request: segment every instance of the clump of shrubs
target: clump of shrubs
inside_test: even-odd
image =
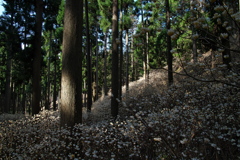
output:
[[[110,119],[110,98],[106,97],[94,104],[92,113],[86,116],[83,124],[77,124],[71,132],[68,127],[62,128],[59,127],[59,111],[42,111],[40,114],[33,117],[23,118],[15,121],[7,120],[0,123],[0,157],[7,159],[80,159],[143,159],[217,159],[238,159],[240,155],[240,86],[233,80],[239,79],[239,75],[234,74],[235,79],[229,79],[225,76],[215,77],[222,81],[214,81],[210,82],[196,81],[189,77],[181,78],[178,77],[178,82],[168,88],[166,87],[167,77],[165,71],[154,70],[148,82],[141,80],[130,84],[130,91],[123,96],[123,101],[120,105],[120,116],[115,120]],[[229,78],[231,78],[230,73],[227,73]]]

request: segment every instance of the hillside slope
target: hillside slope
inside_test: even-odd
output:
[[[207,62],[204,58],[197,64],[190,63],[184,68],[179,65],[175,68],[179,71],[174,76],[175,83],[171,87],[167,87],[167,73],[165,69],[151,71],[148,83],[142,78],[135,82],[130,82],[130,89],[128,94],[123,93],[123,101],[119,108],[119,118],[114,121],[110,115],[110,95],[102,98],[93,104],[92,112],[88,114],[84,110],[84,124],[76,124],[72,132],[65,128],[59,128],[59,112],[48,111],[44,111],[33,117],[11,121],[0,122],[0,156],[4,159],[116,159],[144,160],[151,159],[196,159],[200,160],[225,159],[238,159],[240,156],[240,106],[240,75],[238,71],[238,63],[234,64],[231,72],[227,71],[226,66],[221,65],[217,68],[208,67]]]

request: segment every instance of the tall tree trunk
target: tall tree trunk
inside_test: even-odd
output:
[[[131,81],[134,81],[135,79],[135,65],[134,56],[132,52],[131,57],[131,68],[132,72],[131,77]]]
[[[36,3],[36,22],[35,35],[34,50],[33,69],[33,86],[32,105],[32,115],[37,114],[40,112],[40,107],[41,91],[40,80],[41,76],[41,59],[42,61],[41,52],[41,41],[42,25],[43,17],[42,19],[43,9],[43,0],[37,0]]]
[[[108,92],[107,81],[107,56],[108,58],[107,49],[107,34],[108,34],[106,31],[104,38],[104,85],[103,90],[104,88],[104,94],[103,92],[104,96],[107,96]]]
[[[57,97],[57,82],[56,84],[57,78],[57,53],[54,53],[54,60],[55,58],[54,65],[54,73],[53,88],[53,110],[55,111],[57,108],[57,103],[56,105]]]
[[[129,60],[128,45],[128,28],[126,31],[126,93],[128,93],[129,89]]]
[[[123,72],[122,67],[123,69],[122,65],[123,67],[123,44],[122,40],[123,34],[123,19],[122,4],[122,0],[121,0],[120,9],[120,22],[121,26],[120,24],[121,29],[120,31],[120,35],[119,40],[120,38],[120,42],[119,46],[120,44],[119,60],[119,99],[121,102],[122,98],[122,93],[123,77]]]
[[[133,49],[134,39],[132,35],[132,38],[131,43],[132,41],[131,46],[131,52],[132,50],[131,55],[131,68],[132,72],[131,77],[131,81],[133,81],[137,80],[137,75],[136,70],[137,66],[136,62],[137,64],[137,60],[135,56],[134,55]]]
[[[148,51],[149,53],[148,48],[148,43],[149,35],[147,31],[146,34],[146,49],[145,54],[146,58],[145,62],[145,66],[146,70],[145,68],[146,72],[146,76],[145,79],[148,83],[149,79],[149,68],[150,70],[149,63],[149,55]]]
[[[98,98],[98,94],[99,90],[98,92],[99,86],[99,85],[98,78],[99,80],[98,71],[99,71],[98,68],[99,61],[98,54],[98,36],[96,36],[96,90],[95,102]],[[97,30],[96,32],[96,35],[98,34]]]
[[[51,91],[50,78],[51,73],[50,73],[51,71],[50,70],[51,64],[50,59],[52,52],[52,42],[51,44],[52,40],[52,32],[50,29],[49,48],[48,55],[48,59],[47,74],[48,72],[47,77],[47,97],[46,102],[47,100],[46,104],[45,109],[48,109],[49,111],[51,103],[50,98]]]
[[[88,94],[87,99],[87,111],[89,112],[91,111],[92,101],[92,72],[91,61],[90,44],[89,26],[88,9],[88,0],[85,0],[85,9],[86,23],[86,27],[87,43],[87,74],[88,72],[87,77],[87,96]]]
[[[16,87],[15,88],[15,113],[18,113],[21,109],[21,102],[20,104],[21,97],[21,93],[20,86]]]
[[[83,86],[84,90],[83,95],[83,102],[84,106],[82,107],[87,107],[87,94],[86,90],[87,92],[86,81],[84,78],[83,82]]]
[[[11,52],[11,48],[8,53],[7,60],[6,74],[6,78],[5,93],[5,100],[4,111],[5,113],[9,113],[11,105],[11,81],[12,77],[11,79],[12,75],[11,73],[12,63],[12,59],[10,55],[12,54],[10,54]]]
[[[168,72],[168,84],[169,86],[173,84],[173,74],[172,65],[173,57],[171,51],[172,47],[171,43],[171,39],[170,35],[167,35],[167,56]],[[169,0],[165,0],[166,12],[166,24],[167,30],[169,30],[171,26],[170,15],[170,11]]]
[[[30,92],[29,95],[29,100],[28,98],[29,103],[28,108],[28,114],[31,115],[32,101],[32,93],[34,92]],[[32,82],[33,81],[29,80],[29,84],[32,84]]]
[[[12,38],[13,32],[14,16],[15,10],[15,3],[13,2],[10,7],[11,7],[11,19],[10,32],[11,33],[6,36],[6,40],[8,41],[7,46],[7,57],[6,72],[6,76],[5,93],[5,99],[4,112],[9,113],[11,106],[11,102],[12,96],[11,98],[12,90],[12,85],[11,87],[12,81],[12,65],[13,47],[13,42]]]
[[[197,63],[198,59],[196,58],[198,58],[197,49],[197,43],[195,42],[197,42],[195,38],[193,38],[192,41],[192,48],[193,56],[192,54],[193,58],[193,62],[196,63]],[[192,35],[196,34],[196,32],[194,28],[194,26],[190,27],[192,28]],[[195,12],[192,12],[192,16],[194,17],[197,16],[193,13]],[[195,9],[193,7],[192,4],[190,9],[193,10]],[[193,0],[191,0],[190,3],[191,5],[193,2]]]
[[[118,95],[119,77],[119,70],[118,63],[119,65],[118,56],[118,45],[116,39],[117,41],[118,35],[118,0],[113,0],[113,7],[112,11],[113,15],[112,20],[112,78],[111,82],[112,88],[111,107],[111,113],[113,117],[116,117],[118,114],[118,100],[119,96]]]
[[[196,62],[197,64],[198,60],[197,47],[196,40],[193,39],[192,42],[192,46],[193,56],[193,60],[195,64]]]
[[[144,75],[143,76],[146,81],[147,77],[146,79],[147,75],[146,64],[146,40],[144,37],[143,42],[144,45],[142,49],[143,53],[141,54],[143,54],[142,58],[144,59],[142,59],[143,63],[143,69]],[[141,18],[142,28],[146,27],[145,26],[144,23],[144,19],[143,6],[143,2],[142,0],[141,9],[141,16],[142,14]],[[146,38],[146,33],[144,33],[144,34]]]
[[[60,118],[60,122],[61,126],[67,125],[73,127],[77,123],[82,123],[82,40],[83,4],[83,0],[66,0],[65,9],[64,24],[63,45],[62,66],[61,89],[61,99]]]
[[[22,105],[22,113],[25,114],[26,110],[26,86],[23,82],[22,87],[22,97],[21,101]]]
[[[15,89],[16,91],[15,84],[12,80],[11,83],[11,103],[12,113],[15,114],[16,108],[16,92]]]

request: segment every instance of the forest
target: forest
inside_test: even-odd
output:
[[[235,160],[240,159],[240,0],[27,0],[3,0],[4,11],[0,16],[0,160],[31,160],[35,159],[60,160],[72,159],[77,160],[174,160]]]

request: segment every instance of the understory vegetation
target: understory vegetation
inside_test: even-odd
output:
[[[189,63],[186,68],[181,67],[181,63],[175,68],[179,71],[175,73],[175,83],[171,87],[167,88],[167,71],[163,70],[152,70],[149,80],[141,79],[131,83],[129,92],[123,94],[123,99],[120,106],[119,117],[115,120],[112,119],[110,113],[110,96],[103,97],[93,104],[92,112],[88,114],[84,107],[83,124],[76,124],[72,130],[59,127],[59,111],[49,111],[45,110],[33,117],[26,117],[13,120],[5,120],[1,119],[0,126],[0,156],[4,159],[81,159],[130,159],[134,160],[157,159],[202,159],[207,160],[218,159],[231,160],[240,158],[240,87],[239,63],[234,63],[232,71],[228,71],[226,66],[219,66],[216,68],[203,68],[199,70],[201,63],[207,63],[206,58],[197,64]],[[181,76],[184,74],[189,74],[189,76]],[[195,79],[191,78],[191,75],[195,77]]]
[[[236,160],[240,159],[240,23],[240,1],[224,0],[124,0],[77,0],[2,0],[4,11],[1,16],[0,27],[0,160],[95,160],[218,160]]]

